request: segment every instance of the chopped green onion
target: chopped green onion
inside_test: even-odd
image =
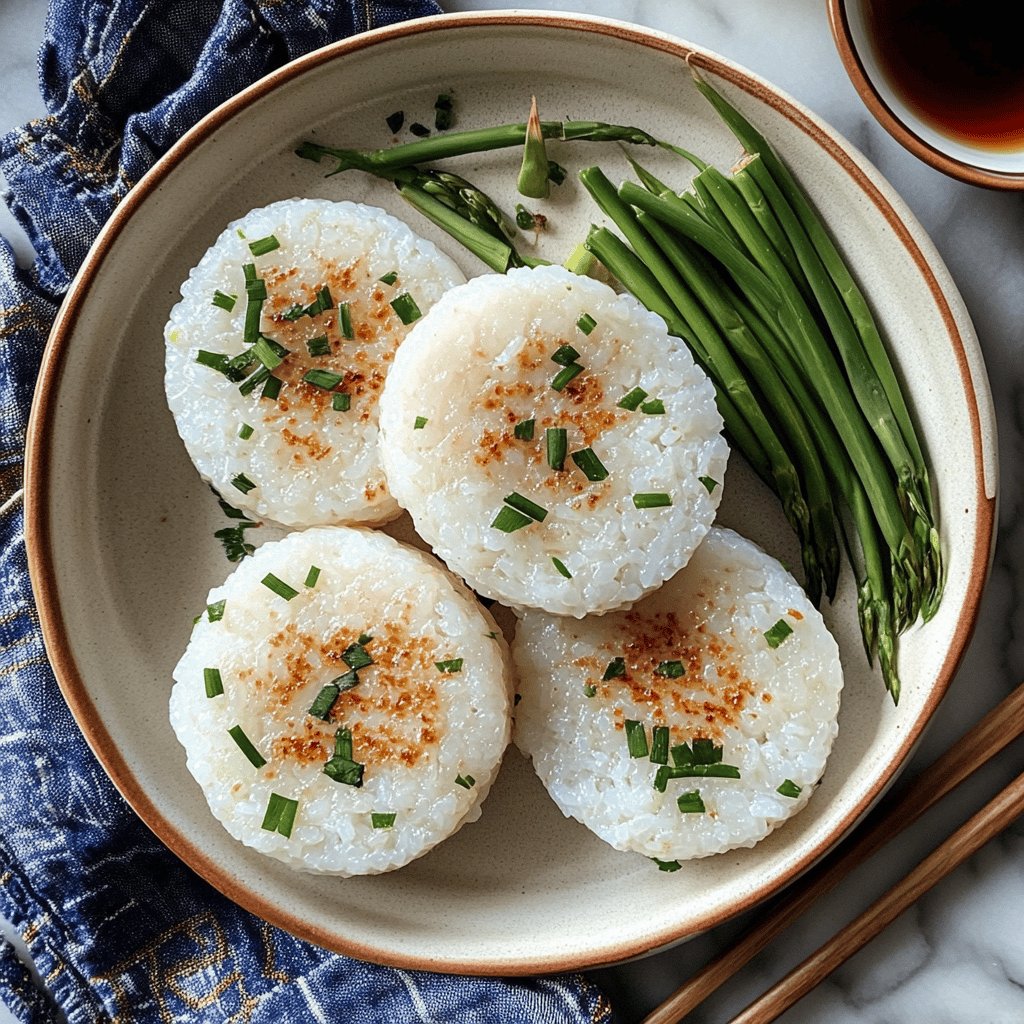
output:
[[[362,786],[365,766],[353,759],[353,748],[351,731],[347,727],[342,727],[335,733],[335,755],[324,764],[323,773],[336,782],[358,788]]]
[[[240,725],[236,725],[228,730],[229,734],[245,756],[255,768],[259,769],[267,763],[266,760],[259,752],[247,736]]]
[[[233,311],[235,305],[237,300],[237,296],[227,294],[219,290],[215,290],[212,302],[212,304],[229,312]]]
[[[389,829],[394,826],[397,815],[395,812],[385,813],[371,812],[371,824],[373,829]]]
[[[571,579],[572,575],[564,563],[559,558],[552,556],[552,561],[557,571],[566,579]]]
[[[696,738],[692,741],[693,763],[698,764],[712,764],[721,762],[723,755],[723,746],[714,744],[713,740],[704,738]]]
[[[450,129],[454,123],[453,100],[451,95],[442,93],[438,95],[434,103],[435,115],[435,128],[440,131],[444,131]]]
[[[591,447],[572,453],[571,457],[577,466],[591,482],[603,481],[609,476],[608,471]]]
[[[334,304],[333,298],[328,285],[324,285],[317,291],[315,300],[316,312],[323,312],[332,309]],[[311,315],[315,315],[311,305],[310,310]]]
[[[222,620],[223,618],[226,606],[226,598],[208,605],[206,610],[208,619],[211,623]]]
[[[679,678],[683,676],[685,671],[682,661],[678,660],[670,660],[666,661],[662,661],[655,670],[655,674],[668,678]]]
[[[331,391],[344,381],[344,375],[321,369],[314,368],[306,372],[303,377],[303,381],[323,390]]]
[[[531,518],[521,513],[506,504],[499,511],[490,526],[506,533],[511,533],[530,525],[535,521]]]
[[[238,433],[238,437],[243,440],[247,440],[254,434],[254,429],[249,423],[242,423],[239,428]]]
[[[567,448],[567,428],[546,428],[546,453],[549,466],[556,471],[563,471]]]
[[[397,280],[398,275],[396,271],[393,270],[381,276],[378,281],[386,285],[393,285]]]
[[[290,837],[296,815],[298,804],[297,800],[284,797],[272,792],[269,799],[266,813],[261,826],[264,830],[279,833],[287,838]]]
[[[340,692],[344,692],[353,688],[359,683],[358,673],[354,668],[336,677],[331,681],[331,685],[336,686]]]
[[[348,393],[340,392],[334,392],[332,395],[332,408],[334,411],[345,412],[349,411],[351,406],[351,397]]]
[[[261,279],[255,276],[255,267],[251,264],[245,265],[247,301],[243,335],[244,344],[252,345],[259,339],[262,311],[262,305],[267,296],[265,284]]]
[[[589,276],[597,261],[593,255],[586,247],[585,243],[580,242],[563,263],[564,268],[581,276]]]
[[[635,411],[647,396],[647,392],[638,386],[629,391],[617,404],[618,407],[631,411]]]
[[[652,737],[650,753],[650,761],[656,763],[664,765],[668,763],[669,753],[670,731],[669,726],[655,726],[652,730]]]
[[[764,634],[766,640],[770,648],[777,649],[793,632],[792,628],[785,620],[780,619],[768,630]]]
[[[628,749],[630,757],[636,758],[648,756],[648,745],[644,723],[639,721],[626,719],[625,724],[625,729]]]
[[[409,131],[414,135],[421,138],[426,137],[430,135],[430,129],[426,126],[419,122],[413,122],[409,127]]]
[[[322,356],[330,354],[331,350],[330,342],[327,335],[321,335],[307,341],[306,346],[310,356]]]
[[[553,362],[562,366],[570,366],[581,355],[572,345],[564,344],[557,349],[550,357]]]
[[[273,234],[249,243],[249,249],[253,256],[261,256],[266,254],[279,248],[280,244],[277,238]]]
[[[624,658],[620,657],[616,657],[608,664],[602,677],[602,681],[607,681],[615,678],[626,676],[626,667]]]
[[[584,695],[588,698],[593,698],[596,694],[597,690],[595,685],[590,684],[586,684],[583,689]]]
[[[340,693],[340,689],[337,685],[327,684],[322,687],[308,710],[308,714],[324,721],[329,721],[332,708]]]
[[[231,482],[234,487],[243,493],[249,493],[257,485],[247,478],[244,474],[240,473],[233,478]]]
[[[373,636],[366,633],[361,633],[358,638],[357,643],[364,647],[369,644],[373,640]]]
[[[228,372],[229,357],[224,354],[201,349],[198,350],[195,358],[195,362],[213,369],[225,374]]]
[[[261,399],[267,399],[273,401],[277,399],[283,383],[281,379],[276,377],[271,374],[267,378],[263,386],[261,393]]]
[[[411,324],[422,316],[421,312],[415,301],[410,294],[406,292],[401,294],[391,301],[390,305],[405,325]]]
[[[677,799],[677,804],[681,813],[706,813],[706,808],[698,790],[681,794]]]
[[[776,791],[782,795],[792,799],[798,798],[803,789],[787,778],[777,789]]]
[[[538,522],[543,522],[549,512],[546,509],[520,494],[515,491],[504,498],[505,503],[512,508]]]
[[[239,562],[245,557],[254,553],[256,547],[244,540],[244,530],[257,526],[256,522],[244,521],[235,526],[222,528],[214,533],[214,538],[220,541],[223,545],[226,558],[232,562]]]
[[[665,408],[662,399],[654,399],[641,404],[641,412],[648,415],[661,415],[665,414]]]
[[[465,775],[459,774],[455,781],[457,785],[467,789],[471,788],[475,783],[475,778],[471,775]]]
[[[282,363],[284,357],[288,354],[287,350],[261,335],[253,345],[253,354],[268,370],[273,371]]]
[[[349,645],[341,655],[342,660],[348,665],[350,669],[357,670],[372,665],[374,660],[361,643],[357,642]]]
[[[577,321],[577,327],[586,335],[590,335],[597,325],[593,317],[588,313],[583,313]]]
[[[312,588],[316,586],[321,570],[317,565],[311,565],[304,582],[305,587]]]
[[[416,430],[423,429],[428,422],[428,418],[421,416],[416,416],[414,423],[413,429]]]
[[[290,322],[294,322],[307,315],[310,315],[310,309],[300,304],[295,304],[287,310],[281,315],[283,319]]]
[[[681,863],[677,860],[666,861],[655,858],[650,858],[657,864],[659,871],[668,872],[674,872],[681,869]]]
[[[713,493],[718,485],[718,482],[707,476],[700,476],[699,479],[701,483],[705,486],[709,494]]]
[[[263,585],[285,600],[289,601],[298,595],[299,591],[295,589],[272,573],[268,573],[261,581]]]
[[[457,658],[435,662],[435,665],[439,672],[446,674],[451,674],[461,672],[464,658]]]
[[[638,509],[648,509],[671,506],[672,502],[671,496],[665,493],[648,492],[650,493],[640,493],[634,494],[632,499],[634,506]]]
[[[671,747],[671,754],[674,765],[678,767],[694,763],[694,756],[691,748],[688,744],[684,743]]]
[[[350,340],[354,339],[354,333],[352,325],[350,307],[348,303],[343,303],[338,305],[339,315],[339,322],[342,333],[345,339]]]
[[[514,434],[516,439],[525,440],[531,440],[534,438],[535,424],[535,419],[529,419],[516,424],[514,428]]]
[[[404,111],[399,110],[392,113],[385,118],[388,127],[392,134],[396,134],[402,127],[404,123]]]
[[[259,366],[261,367],[239,385],[239,392],[243,395],[248,395],[258,386],[266,381],[270,376],[270,372],[265,366]]]
[[[223,682],[219,668],[204,668],[204,681],[206,697],[210,698],[224,694]]]
[[[353,741],[351,731],[348,727],[340,727],[335,734],[335,756],[345,759],[351,760],[353,757]]]
[[[579,364],[573,363],[563,368],[555,377],[551,383],[551,387],[555,390],[560,392],[578,375],[583,372],[583,366]]]
[[[535,97],[532,97],[530,110],[525,133],[522,161],[517,182],[517,189],[521,195],[535,199],[546,198],[550,191],[548,179],[549,171],[549,163],[546,155],[544,137]]]
[[[556,185],[561,185],[564,181],[567,175],[566,169],[554,161],[548,160],[548,179]]]

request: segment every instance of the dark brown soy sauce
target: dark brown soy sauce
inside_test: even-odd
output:
[[[1020,5],[1006,0],[865,0],[867,24],[879,63],[892,88],[913,111],[937,131],[965,145],[997,151],[1024,149],[1024,44],[1018,27]]]

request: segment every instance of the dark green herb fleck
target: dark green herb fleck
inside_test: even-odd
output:
[[[351,397],[348,393],[340,392],[334,392],[332,395],[332,408],[334,411],[345,412],[349,411],[351,406]]]
[[[654,726],[652,730],[652,737],[650,755],[650,761],[656,763],[664,765],[668,763],[670,735],[670,730],[668,726]]]
[[[311,588],[315,587],[318,581],[321,571],[319,567],[315,565],[311,565],[304,582],[304,584],[307,588]]]
[[[793,632],[792,627],[784,620],[780,619],[768,630],[764,634],[766,640],[770,648],[777,649]]]
[[[255,768],[259,769],[267,763],[265,759],[256,748],[247,736],[240,725],[235,725],[227,731],[245,756]]]
[[[571,457],[577,466],[591,482],[602,481],[608,477],[608,471],[591,447],[572,453]]]
[[[557,571],[566,579],[571,579],[572,575],[562,560],[556,557],[552,556],[552,561]]]
[[[701,483],[705,486],[709,494],[713,493],[718,485],[718,482],[707,476],[700,476],[699,479]]]
[[[424,428],[428,421],[427,417],[421,416],[416,416],[413,429],[419,430]]]
[[[550,467],[557,471],[563,470],[567,449],[567,428],[546,428],[546,451],[547,461]]]
[[[311,339],[306,342],[306,346],[310,356],[322,356],[330,354],[331,350],[330,342],[327,335],[322,335]]]
[[[504,498],[506,504],[521,513],[538,522],[543,522],[548,513],[546,509],[517,492],[513,492]]]
[[[465,775],[459,774],[455,781],[457,785],[467,789],[471,788],[475,783],[475,778],[469,774]]]
[[[634,494],[632,499],[634,506],[638,509],[650,509],[664,507],[672,506],[672,499],[670,495],[665,493],[648,492]]]
[[[573,346],[566,344],[559,347],[550,357],[552,361],[561,366],[568,366],[574,363],[580,354]]]
[[[204,681],[206,697],[211,698],[220,695],[224,693],[223,682],[219,668],[204,668]]]
[[[266,254],[279,248],[280,244],[277,238],[273,234],[263,238],[255,240],[249,243],[249,248],[252,255],[258,257]]]
[[[593,317],[588,313],[583,313],[577,321],[577,326],[585,335],[589,335],[593,331],[597,324]]]
[[[387,813],[371,812],[371,824],[373,829],[389,829],[393,827],[397,816],[396,812]]]
[[[583,366],[579,364],[573,363],[563,368],[555,377],[551,383],[551,387],[555,390],[560,392],[577,376],[583,372]]]
[[[211,623],[222,620],[224,615],[226,604],[226,598],[209,605],[206,610],[208,619]]]
[[[435,662],[435,665],[439,672],[447,674],[451,674],[461,672],[463,665],[463,658],[457,658]]]
[[[705,813],[706,809],[699,791],[692,791],[680,795],[677,799],[677,805],[681,813]]]
[[[648,415],[661,415],[665,414],[665,408],[662,400],[658,399],[653,399],[642,403],[641,407],[641,412]]]
[[[393,285],[397,280],[398,275],[396,271],[392,270],[382,276],[378,279],[380,283],[384,283],[386,285]]]
[[[332,684],[327,684],[322,687],[308,710],[308,714],[324,721],[329,721],[332,708],[340,692],[340,688]]]
[[[624,658],[620,657],[616,657],[608,664],[602,677],[602,681],[607,681],[615,678],[626,676],[626,667]]]
[[[298,595],[299,591],[280,579],[272,573],[268,573],[261,582],[265,586],[277,595],[285,600],[289,601]]]
[[[254,434],[254,429],[249,423],[242,423],[239,428],[238,433],[239,438],[243,440],[247,440]]]
[[[248,493],[257,486],[250,480],[244,475],[240,473],[233,478],[231,482],[234,487],[243,493]]]
[[[668,660],[660,663],[654,672],[658,675],[669,678],[679,678],[683,676],[685,671],[682,661],[678,660]]]
[[[415,301],[410,294],[406,292],[401,294],[392,300],[390,304],[403,323],[407,325],[412,323],[422,316],[421,312]]]
[[[228,294],[216,289],[212,300],[212,304],[229,312],[233,311],[235,305],[237,300],[237,296]]]
[[[625,724],[625,730],[629,754],[631,758],[646,757],[649,752],[645,726],[642,722],[626,719]]]
[[[501,508],[492,522],[491,526],[506,533],[511,533],[523,528],[532,524],[534,520],[506,504]]]
[[[631,411],[635,411],[641,404],[646,397],[648,393],[639,387],[635,387],[619,400],[618,407]]]
[[[529,419],[515,424],[514,433],[516,439],[525,440],[531,440],[534,438],[535,424],[535,419]]]

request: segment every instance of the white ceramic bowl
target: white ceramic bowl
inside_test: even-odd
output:
[[[996,493],[994,424],[983,360],[961,297],[924,232],[877,171],[824,123],[764,81],[723,58],[666,35],[609,20],[500,11],[428,19],[379,30],[312,53],[255,84],[204,119],[131,191],[97,239],[61,311],[45,356],[30,428],[27,487],[28,554],[47,646],[64,693],[99,761],[140,816],[174,852],[232,899],[303,938],[359,957],[408,967],[483,974],[524,974],[615,963],[665,947],[711,927],[779,890],[827,851],[864,815],[903,766],[950,682],[972,630],[990,559]],[[230,569],[212,533],[226,522],[185,454],[164,399],[162,327],[184,277],[225,223],[254,206],[298,194],[369,201],[406,218],[476,275],[483,267],[406,208],[392,186],[354,174],[324,178],[326,169],[292,157],[293,146],[308,137],[335,144],[386,145],[385,116],[401,106],[409,119],[427,120],[439,90],[455,91],[459,128],[522,120],[534,92],[544,113],[639,124],[728,167],[738,155],[736,144],[689,81],[687,56],[747,112],[791,163],[823,209],[890,339],[933,460],[950,573],[939,615],[901,643],[902,701],[895,709],[863,656],[850,577],[825,615],[842,650],[846,678],[839,734],[822,786],[804,811],[754,848],[716,856],[667,875],[642,858],[613,851],[579,824],[562,818],[525,761],[511,750],[479,820],[417,862],[386,876],[332,880],[298,873],[234,842],[209,814],[166,718],[171,674],[207,593]],[[796,548],[775,502],[736,456],[730,468],[719,519],[796,565]],[[571,177],[550,202],[541,254],[561,261],[598,213],[583,188]],[[512,208],[517,157],[507,152],[463,158],[457,168]],[[614,179],[629,170],[615,146],[552,144],[550,155],[574,170],[598,160]],[[688,168],[666,153],[644,151],[644,158],[660,176],[684,180]]]

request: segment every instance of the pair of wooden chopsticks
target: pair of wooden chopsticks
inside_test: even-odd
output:
[[[788,888],[732,947],[701,969],[642,1021],[642,1024],[676,1024],[713,993],[807,910],[817,899],[832,890],[851,871],[883,848],[888,842],[1024,732],[1024,684],[1019,686],[960,740],[921,773],[891,807],[866,823],[863,830]],[[939,846],[896,885],[733,1019],[732,1024],[765,1024],[772,1022],[858,951],[920,897],[1024,812],[1024,777],[1023,773]]]

